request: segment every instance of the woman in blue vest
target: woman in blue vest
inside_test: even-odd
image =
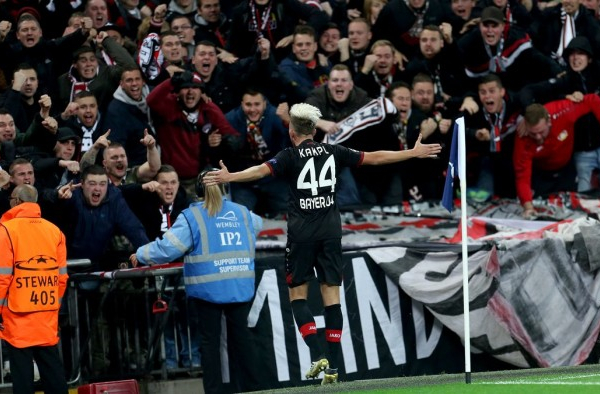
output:
[[[196,308],[200,318],[199,326],[201,341],[200,349],[204,372],[203,384],[205,393],[220,393],[258,390],[256,375],[247,370],[257,361],[254,356],[252,336],[247,324],[250,303],[255,291],[255,279],[254,264],[256,235],[262,227],[262,219],[243,206],[226,200],[222,186],[203,186],[202,179],[208,171],[204,171],[197,177],[196,192],[203,201],[193,203],[180,214],[173,225],[162,238],[141,247],[130,258],[132,264],[160,264],[175,261],[183,256],[185,289],[191,308]],[[240,381],[225,386],[222,379],[220,350],[221,318],[224,313],[226,318],[228,343],[230,366],[242,371]]]

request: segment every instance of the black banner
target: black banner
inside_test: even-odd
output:
[[[391,281],[365,252],[344,253],[344,282],[341,297],[342,311],[344,318],[342,342],[342,359],[338,361],[340,380],[356,380],[447,373],[460,373],[464,371],[464,349],[458,337],[447,329],[419,302],[412,300],[395,284]],[[266,388],[277,388],[307,384],[304,375],[311,362],[309,351],[295,326],[288,297],[288,289],[284,279],[284,261],[283,255],[257,259],[256,263],[257,279],[256,284],[257,288],[248,321],[255,335],[250,341],[259,349],[260,358],[253,367]],[[317,282],[310,285],[309,304],[316,321],[323,347],[325,350],[323,308]],[[486,355],[472,355],[472,372],[512,368]],[[235,369],[223,370],[224,380],[236,380]]]

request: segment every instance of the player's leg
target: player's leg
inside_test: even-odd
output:
[[[322,384],[337,383],[338,375],[338,363],[340,359],[342,330],[343,326],[343,318],[340,301],[340,288],[342,281],[342,257],[341,244],[339,240],[325,240],[317,258],[317,275],[321,283],[320,288],[324,306],[325,330],[325,334],[327,346],[327,357],[329,365],[325,372],[323,379]]]
[[[306,375],[307,378],[315,378],[328,366],[328,362],[324,355],[319,341],[317,335],[316,323],[307,303],[308,293],[308,281],[314,278],[313,263],[316,249],[312,243],[305,244],[288,243],[286,250],[286,280],[289,287],[289,292],[293,315],[298,329],[310,350],[312,363]]]

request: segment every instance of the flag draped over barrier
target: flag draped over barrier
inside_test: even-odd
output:
[[[594,219],[582,218],[546,232],[541,239],[513,239],[470,246],[468,264],[470,295],[470,340],[474,352],[485,352],[505,362],[521,367],[545,367],[579,365],[587,359],[595,344],[600,330],[600,265],[597,258],[600,254],[600,246],[597,241],[600,231],[600,223]],[[412,298],[421,302],[446,326],[464,339],[463,312],[459,306],[462,299],[462,259],[457,248],[440,251],[423,245],[417,248],[395,247],[371,249],[367,251],[372,259]]]

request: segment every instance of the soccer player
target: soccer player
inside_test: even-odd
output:
[[[220,162],[221,170],[207,173],[203,180],[206,186],[229,182],[245,182],[252,181],[271,175],[286,179],[290,187],[290,199],[288,213],[288,239],[286,249],[286,280],[288,285],[293,314],[298,328],[310,350],[313,362],[305,377],[314,379],[324,370],[323,384],[336,383],[338,378],[337,366],[343,323],[340,301],[340,288],[342,281],[341,219],[336,202],[336,174],[342,166],[353,167],[364,165],[381,165],[405,160],[415,157],[423,158],[434,157],[442,150],[439,144],[421,144],[420,136],[412,150],[361,152],[338,145],[320,143],[313,140],[316,124],[321,116],[319,109],[306,103],[300,103],[291,107],[289,134],[293,147],[282,150],[272,159],[239,172],[230,173],[224,163]],[[307,305],[308,281],[314,278],[315,268],[317,273],[325,311],[325,333],[328,346],[327,355],[323,352],[318,341],[315,321]]]

